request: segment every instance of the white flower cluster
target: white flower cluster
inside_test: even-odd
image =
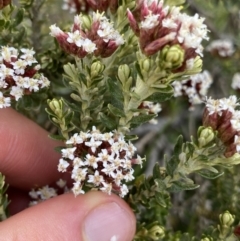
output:
[[[59,195],[60,194],[69,192],[69,190],[66,185],[67,182],[65,180],[61,179],[59,179],[56,183],[56,188],[50,187],[47,185],[37,189],[37,190],[32,189],[29,193],[29,195],[32,200],[31,202],[30,200],[29,206],[32,206],[49,199]]]
[[[236,90],[240,90],[240,73],[238,72],[236,73],[235,73],[232,80],[231,87]]]
[[[32,56],[36,53],[31,49],[21,48],[19,52],[16,48],[12,47],[7,47],[3,46],[0,51],[0,108],[10,107],[11,103],[11,99],[15,99],[17,102],[25,94],[38,91],[42,88],[48,87],[50,84],[49,80],[41,74],[36,73],[41,68],[37,65],[37,60]]]
[[[113,26],[113,22],[110,22],[104,15],[103,17],[103,13],[93,12],[93,21],[95,22],[99,22],[99,26],[97,32],[98,36],[102,38],[104,42],[114,41],[118,46],[124,44],[124,40],[117,30],[115,30]]]
[[[213,81],[211,76],[209,72],[206,70],[201,73],[191,76],[191,78],[186,80],[180,81],[175,81],[171,84],[174,88],[174,97],[182,96],[186,95],[188,98],[190,105],[191,103],[190,110],[193,110],[193,105],[199,104],[203,103],[203,101]]]
[[[138,155],[136,159],[133,156],[136,150],[132,143],[128,142],[128,143],[124,140],[124,136],[120,133],[116,132],[101,133],[93,126],[92,131],[76,133],[65,143],[71,147],[62,149],[62,158],[59,160],[58,169],[61,172],[71,171],[71,176],[74,181],[72,192],[76,195],[84,193],[83,186],[98,189],[109,194],[113,191],[123,197],[128,193],[128,188],[124,183],[134,179],[133,173],[134,171],[132,167],[134,164],[138,164],[142,165],[142,158]]]
[[[240,153],[240,110],[235,109],[240,105],[238,101],[236,96],[233,95],[228,98],[216,99],[212,99],[211,97],[206,99],[206,108],[204,120],[205,125],[209,125],[215,130],[217,130],[220,138],[225,145],[228,146],[228,150],[229,156],[237,152]]]
[[[74,23],[72,27],[70,32],[63,32],[60,28],[55,25],[50,25],[50,35],[56,38],[62,48],[67,52],[82,58],[89,54],[93,53],[97,55],[101,55],[103,57],[108,57],[116,50],[118,46],[123,45],[124,41],[122,37],[117,30],[115,30],[112,23],[101,13],[97,12],[93,12],[91,19],[86,20],[85,16],[81,14],[74,17]],[[87,29],[85,25],[88,25]]]
[[[212,53],[212,54],[216,54],[220,56],[221,57],[229,57],[233,55],[235,51],[233,44],[233,42],[229,40],[224,40],[218,39],[220,40],[215,40],[210,43],[206,48],[206,50]]]
[[[180,12],[180,7],[174,7],[170,8],[169,6],[163,8],[163,1],[159,1],[157,0],[153,1],[149,1],[145,0],[144,3],[149,9],[148,11],[148,15],[144,16],[144,20],[142,20],[140,24],[140,28],[148,30],[156,27],[160,29],[159,35],[161,36],[162,32],[169,35],[169,41],[177,40],[180,45],[186,49],[193,48],[198,55],[202,56],[203,47],[202,47],[201,43],[203,39],[208,39],[207,34],[207,26],[203,23],[205,19],[198,16],[200,15],[196,14],[193,17],[186,14]]]

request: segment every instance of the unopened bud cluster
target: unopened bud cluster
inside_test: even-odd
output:
[[[3,108],[11,106],[11,101],[12,99],[17,101],[25,95],[29,95],[33,92],[37,92],[42,88],[48,87],[50,84],[49,80],[37,71],[40,69],[40,65],[37,65],[37,60],[32,56],[36,53],[31,49],[22,48],[19,50],[13,47],[7,47],[3,46],[0,51],[0,108]]]
[[[215,99],[217,100],[211,98],[207,98],[206,103],[206,107],[204,111],[203,118],[203,126],[210,126],[214,130],[218,131],[218,136],[226,148],[224,155],[227,157],[231,157],[236,153],[240,153],[240,110],[235,109],[239,104],[236,96],[230,96],[229,98]]]
[[[206,70],[201,73],[194,75],[193,75],[188,79],[180,81],[175,81],[171,84],[174,88],[174,97],[185,96],[187,95],[190,106],[189,110],[193,110],[194,109],[194,105],[201,104],[202,104],[213,81],[212,77],[209,72]]]
[[[133,158],[136,148],[129,142],[125,142],[123,134],[116,132],[101,133],[93,126],[92,131],[76,133],[65,143],[70,147],[62,149],[62,157],[59,161],[58,168],[59,172],[71,172],[71,177],[74,181],[72,191],[76,195],[84,193],[83,187],[95,188],[109,194],[113,192],[123,197],[128,193],[128,188],[124,183],[134,179],[133,173],[134,171],[132,167],[136,164],[142,165],[142,159],[139,155],[137,158]]]
[[[153,0],[151,1],[143,0],[137,2],[137,6],[135,10],[131,12],[128,9],[128,17],[131,27],[135,34],[139,37],[140,47],[143,53],[149,56],[154,54],[164,49],[163,57],[165,62],[174,62],[173,66],[169,66],[178,70],[183,70],[188,67],[189,68],[195,57],[202,54],[203,48],[201,44],[203,39],[208,39],[207,34],[207,26],[203,23],[204,19],[199,17],[197,14],[192,17],[180,12],[180,7],[170,7],[168,6],[164,7],[163,1]]]
[[[60,28],[55,25],[50,26],[51,35],[56,38],[61,48],[68,53],[83,59],[87,54],[92,54],[95,56],[108,57],[112,55],[120,45],[124,44],[124,40],[117,30],[114,29],[113,23],[106,18],[103,13],[93,12],[92,16],[88,15],[76,15],[74,19],[74,23],[70,31],[71,32],[63,32]]]

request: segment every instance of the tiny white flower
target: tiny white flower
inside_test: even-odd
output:
[[[58,187],[63,188],[65,187],[67,182],[65,181],[67,180],[59,179],[56,183]]]
[[[85,180],[88,170],[87,168],[79,168],[77,169],[73,169],[71,177],[73,179],[76,181],[81,181]]]
[[[11,106],[11,101],[10,97],[4,97],[2,92],[0,92],[0,108],[5,108]]]
[[[72,168],[77,169],[80,167],[85,166],[85,164],[81,158],[77,157],[75,157],[73,161],[73,165],[74,167]]]
[[[236,149],[239,154],[240,152],[240,136],[236,135],[234,137],[234,144],[236,145]]]
[[[73,183],[73,186],[72,190],[75,196],[75,197],[80,194],[84,194],[85,193],[83,189],[82,191],[82,187],[81,182],[78,181]]]
[[[56,37],[62,34],[64,34],[64,32],[58,27],[54,24],[55,25],[51,25],[50,28],[50,35],[54,37]]]
[[[66,141],[66,144],[73,144],[74,145],[83,143],[83,140],[81,136],[77,133],[75,133],[70,139]]]
[[[111,194],[112,189],[112,185],[113,184],[104,182],[102,183],[103,187],[101,188],[100,189],[100,190],[109,194],[110,196]]]
[[[85,141],[85,145],[90,147],[93,153],[94,152],[95,152],[98,147],[102,144],[102,141],[97,141],[93,138],[91,138],[90,141],[86,142]]]
[[[95,175],[88,175],[88,181],[89,183],[93,183],[94,185],[99,186],[102,182],[103,184],[104,180],[103,176],[98,173],[100,172],[96,170],[94,174]]]
[[[87,153],[84,164],[87,165],[91,166],[95,169],[97,169],[98,165],[98,160],[95,156],[88,154]]]
[[[73,160],[75,158],[74,153],[76,149],[76,147],[72,147],[74,148],[69,148],[63,149],[61,150],[62,154],[63,157],[68,158],[71,160]]]
[[[122,185],[120,191],[121,189],[120,195],[122,198],[129,192],[128,187],[124,184]]]
[[[12,86],[10,93],[10,95],[14,96],[16,101],[18,101],[21,97],[22,99],[23,93],[24,95],[23,89],[18,86]]]
[[[37,191],[36,191],[32,189],[29,193],[29,196],[34,199],[38,199],[38,195]]]
[[[59,161],[58,167],[58,171],[61,172],[66,172],[67,170],[67,168],[70,164],[68,162],[61,158]]]
[[[46,200],[53,197],[57,196],[56,190],[55,189],[50,187],[48,186],[49,185],[45,186],[41,188],[37,191],[38,194],[42,200]]]
[[[13,68],[14,69],[16,74],[21,74],[22,76],[25,72],[26,67],[28,64],[25,60],[19,59],[15,62],[12,62]]]
[[[86,38],[85,40],[84,38],[84,41],[82,45],[83,49],[88,53],[93,53],[97,48],[95,43],[90,40],[91,39]]]

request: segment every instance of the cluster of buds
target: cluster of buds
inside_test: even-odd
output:
[[[33,92],[37,92],[42,88],[49,87],[50,83],[48,79],[38,72],[40,66],[37,61],[33,56],[36,53],[31,49],[21,48],[20,52],[16,49],[12,47],[2,47],[0,51],[0,108],[10,107],[11,103],[11,99],[15,99],[17,101],[25,95],[29,95]]]
[[[95,11],[104,12],[109,8],[112,13],[115,13],[118,7],[118,0],[107,0],[109,1],[104,0],[100,0],[96,1],[97,0],[64,0],[64,2],[62,8],[64,10],[69,10],[71,14],[72,13],[77,13],[84,12],[88,13],[89,11],[89,9],[91,9]]]
[[[116,50],[120,45],[124,44],[124,40],[117,30],[114,29],[113,24],[105,17],[103,13],[93,12],[91,16],[88,16],[80,14],[75,16],[73,25],[70,32],[63,32],[60,28],[55,25],[50,26],[51,34],[58,42],[61,48],[68,53],[83,59],[87,54],[92,54],[103,58],[111,56]]]
[[[158,115],[159,111],[160,113],[162,109],[160,104],[159,103],[155,103],[150,101],[143,101],[141,105],[137,109],[144,110],[146,114],[153,114]],[[155,119],[153,119],[148,122],[152,124],[156,124],[158,123],[157,119],[153,118]],[[139,114],[139,112],[137,112],[133,115],[136,116],[140,115]]]
[[[236,73],[235,73],[232,80],[231,87],[236,90],[240,90],[240,73],[238,72]]]
[[[65,143],[70,147],[62,149],[62,157],[59,161],[58,167],[58,171],[63,172],[71,172],[71,177],[74,181],[72,190],[75,195],[84,193],[84,187],[89,188],[95,188],[109,194],[113,192],[123,197],[128,193],[128,189],[125,183],[134,179],[133,173],[134,171],[132,167],[135,164],[142,164],[142,159],[139,155],[135,158],[133,157],[136,150],[132,143],[128,142],[128,143],[124,140],[124,136],[120,133],[116,132],[101,133],[93,126],[92,131],[76,133]]]
[[[233,42],[229,40],[223,40],[219,39],[221,40],[216,40],[211,42],[206,48],[206,50],[212,54],[214,56],[220,57],[221,58],[225,58],[230,57],[234,54],[235,50],[233,44]]]
[[[240,110],[236,110],[236,107],[240,105],[237,101],[237,96],[230,96],[229,98],[215,99],[217,100],[211,98],[207,98],[206,103],[206,107],[204,111],[203,118],[203,125],[207,127],[211,127],[212,129],[217,131],[219,139],[220,139],[226,148],[224,154],[227,157],[231,157],[236,153],[240,153]]]
[[[31,202],[30,200],[29,206],[32,206],[37,204],[54,197],[64,193],[70,192],[66,185],[67,182],[65,180],[61,179],[59,179],[56,183],[56,187],[50,187],[47,185],[37,189],[36,190],[32,189],[29,193],[29,195],[32,200]]]
[[[203,103],[203,101],[213,81],[212,77],[209,72],[206,70],[201,73],[194,75],[191,76],[190,79],[185,80],[181,81],[175,81],[171,84],[174,88],[174,97],[185,96],[187,95],[190,106],[189,110],[193,110],[195,105]]]
[[[202,54],[203,48],[201,44],[203,39],[208,39],[207,34],[208,31],[206,25],[203,23],[204,19],[199,17],[197,14],[192,17],[180,12],[180,7],[172,7],[166,6],[164,8],[163,1],[153,0],[151,1],[143,0],[138,2],[136,8],[133,12],[128,11],[128,17],[131,27],[135,34],[139,37],[140,47],[143,53],[148,56],[153,55],[167,46],[169,50],[177,52],[174,56],[174,58],[180,58],[181,62],[175,68],[180,71],[186,68],[191,68],[195,57]],[[174,49],[170,48],[174,46]]]

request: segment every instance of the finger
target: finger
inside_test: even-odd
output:
[[[115,195],[108,195],[104,193],[94,191],[74,198],[73,194],[68,194],[62,195],[25,210],[20,213],[13,216],[0,224],[0,228],[1,238],[4,240],[49,240],[94,241],[132,241],[135,231],[135,218],[132,212],[125,202]]]
[[[59,154],[54,151],[54,147],[61,144],[48,138],[48,133],[36,124],[22,115],[10,108],[1,109],[0,120],[0,170],[6,177],[6,181],[13,186],[27,189],[34,186],[41,186],[54,181],[60,176],[57,170],[57,165],[59,157]]]

